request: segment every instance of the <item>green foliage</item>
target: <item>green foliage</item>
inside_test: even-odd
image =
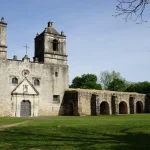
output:
[[[116,78],[120,78],[120,73],[119,72],[115,72],[115,71],[110,72],[106,70],[107,71],[104,71],[100,72],[100,79],[99,79],[101,84],[103,88],[103,89],[108,90],[108,87],[111,82]]]
[[[126,87],[126,83],[125,80],[117,78],[113,78],[115,79],[108,85],[108,89],[114,91],[125,91]]]
[[[70,84],[70,88],[79,88],[81,84],[81,77],[78,76],[74,78],[71,85]]]
[[[115,72],[115,71],[110,72],[106,70],[107,71],[102,71],[100,74],[100,79],[99,77],[100,84],[97,83],[97,76],[93,74],[84,74],[80,77],[78,76],[74,78],[70,87],[73,88],[91,89],[96,89],[101,90],[102,88],[106,90],[118,91],[125,92],[134,92],[146,94],[150,94],[150,82],[147,81],[135,83],[131,83],[127,81],[121,76],[119,72]]]
[[[101,90],[102,89],[100,84],[97,83],[97,76],[93,74],[84,74],[80,77],[78,76],[74,78],[71,85],[70,84],[70,88],[75,88],[90,89],[96,89]]]
[[[125,79],[121,76],[119,72],[115,72],[115,71],[110,72],[106,70],[107,71],[104,71],[100,72],[100,80],[99,78],[101,85],[102,83],[103,89],[108,90],[112,90],[116,89],[114,90],[119,91],[125,90],[125,88],[127,85],[127,83]]]
[[[134,92],[146,94],[150,94],[150,82],[145,81],[143,82],[133,83],[125,90],[128,92]]]

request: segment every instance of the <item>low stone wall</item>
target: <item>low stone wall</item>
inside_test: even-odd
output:
[[[62,100],[61,108],[63,108],[63,110],[60,115],[89,115],[114,114],[126,114],[145,113],[149,113],[150,111],[150,96],[148,95],[136,93],[124,92],[107,91],[103,90],[96,90],[76,89],[70,89],[65,92],[63,102]]]

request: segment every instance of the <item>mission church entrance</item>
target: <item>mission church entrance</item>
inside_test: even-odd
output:
[[[38,92],[35,88],[27,78],[24,78],[16,87],[12,92],[11,94],[12,106],[12,116],[17,117],[31,117],[38,116],[39,97],[39,93]]]
[[[20,115],[22,117],[30,117],[31,115],[31,104],[29,100],[24,100],[21,102]]]

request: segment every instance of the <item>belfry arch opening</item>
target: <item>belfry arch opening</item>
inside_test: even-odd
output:
[[[127,114],[127,106],[126,102],[123,102],[123,101],[119,103],[119,114]]]
[[[101,102],[100,107],[100,114],[104,115],[108,115],[109,113],[109,106],[108,102],[104,101],[106,102]]]
[[[58,42],[55,38],[53,41],[53,51],[58,51]]]
[[[136,113],[142,113],[143,111],[143,103],[141,101],[137,101],[136,104]]]

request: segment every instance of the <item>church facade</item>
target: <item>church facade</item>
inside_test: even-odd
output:
[[[35,39],[35,49],[34,58],[32,62],[26,54],[20,61],[15,55],[12,59],[7,59],[6,32],[7,28],[7,24],[3,17],[0,22],[0,84],[0,116],[25,117],[46,116],[69,115],[89,115],[112,114],[123,114],[146,113],[150,113],[150,100],[148,95],[135,93],[128,93],[111,91],[95,90],[73,89],[69,89],[68,78],[68,70],[66,50],[66,37],[63,31],[60,33],[57,32],[54,27],[52,22],[48,22],[47,26],[42,33],[36,35]]]
[[[1,75],[0,82],[0,116],[11,116],[15,117],[26,116],[46,116],[57,115],[60,110],[60,105],[64,95],[64,91],[68,88],[68,70],[66,50],[66,37],[62,31],[60,35],[55,29],[52,22],[48,22],[48,26],[45,29],[41,34],[37,34],[35,38],[35,52],[34,61],[30,61],[30,60],[26,54],[22,60],[17,60],[17,56],[14,56],[13,59],[7,59],[6,56],[7,51],[6,40],[6,33],[7,25],[3,17],[0,22],[0,77]]]

